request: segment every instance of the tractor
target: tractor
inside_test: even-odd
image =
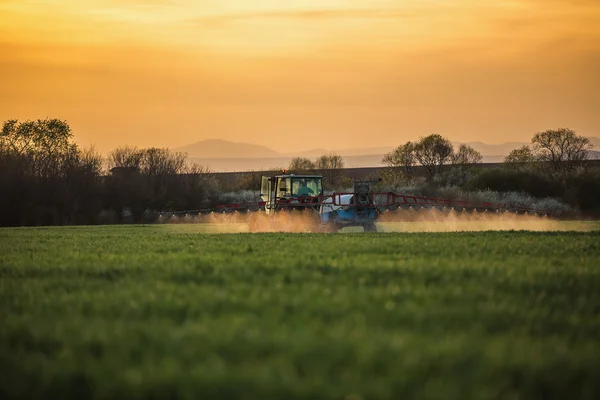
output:
[[[335,193],[331,195],[325,195],[323,188],[323,175],[306,175],[284,174],[271,177],[263,176],[261,187],[261,199],[263,200],[265,213],[269,216],[281,211],[302,210],[312,216],[314,223],[309,230],[328,232],[335,232],[346,226],[362,226],[367,233],[376,231],[375,220],[377,216],[377,209],[370,186],[374,181],[354,181],[354,191],[350,193]]]
[[[203,214],[245,212],[251,231],[328,232],[336,232],[345,227],[360,226],[367,232],[377,232],[377,227],[375,223],[381,217],[384,221],[386,211],[394,211],[402,209],[415,211],[433,209],[443,212],[509,212],[519,214],[551,215],[548,211],[512,206],[507,204],[485,203],[474,204],[465,200],[435,198],[402,194],[391,192],[374,192],[371,187],[382,180],[355,180],[352,192],[337,192],[325,194],[322,175],[289,174],[284,172],[279,175],[262,177],[261,186],[260,201],[255,202],[221,205],[215,210],[172,211],[160,213],[160,218],[182,215],[191,216]]]

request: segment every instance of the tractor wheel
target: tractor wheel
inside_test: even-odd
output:
[[[377,232],[377,228],[375,223],[374,223],[363,224],[364,232]]]

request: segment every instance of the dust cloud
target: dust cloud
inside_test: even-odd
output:
[[[561,231],[570,230],[587,231],[595,229],[593,223],[584,221],[562,221],[543,215],[524,213],[516,213],[508,211],[467,211],[463,210],[459,211],[453,209],[448,211],[435,209],[414,209],[401,209],[394,211],[385,211],[378,219],[380,230],[388,232],[441,232],[464,231],[513,230],[544,231]]]
[[[262,211],[238,212],[239,211],[224,213],[212,212],[207,214],[179,216],[160,217],[158,223],[177,224],[201,224],[205,225],[206,230],[220,232],[229,228],[229,231],[238,232],[314,232],[318,231],[319,225],[319,217],[313,210],[291,210],[278,212],[273,215],[268,215]]]
[[[426,209],[401,209],[394,211],[384,211],[377,220],[377,232],[435,232],[521,230],[534,231],[588,231],[600,229],[600,223],[588,221],[564,221],[553,219],[547,216],[532,214],[518,214],[506,211],[469,211]],[[161,216],[157,222],[171,227],[183,232],[217,233],[258,232],[319,232],[319,219],[317,214],[310,210],[292,210],[279,212],[270,216],[262,211],[246,212],[210,213],[197,215],[181,215]],[[363,232],[363,227],[346,227],[340,232]]]

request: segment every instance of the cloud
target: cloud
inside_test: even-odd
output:
[[[369,20],[384,19],[399,19],[416,17],[420,15],[417,11],[413,10],[412,11],[389,8],[381,8],[377,9],[369,8],[363,9],[312,9],[267,11],[221,14],[202,16],[198,18],[189,19],[188,22],[194,22],[202,25],[209,24],[224,24],[241,21],[258,20],[282,20],[312,21],[350,19],[365,19]]]
[[[233,141],[253,136],[269,141],[286,131],[315,142],[368,139],[377,132],[377,140],[397,143],[402,135],[418,135],[436,131],[472,140],[484,132],[489,141],[512,134],[511,141],[547,126],[568,126],[591,134],[598,127],[600,51],[597,5],[581,0],[571,7],[566,0],[545,2],[538,0],[484,2],[467,0],[401,3],[402,7],[344,8],[286,7],[293,2],[276,2],[268,9],[216,7],[229,2],[201,3],[186,1],[95,0],[91,3],[71,3],[72,7],[11,13],[9,23],[0,26],[0,118],[56,116],[70,120],[77,133],[106,148],[123,143],[163,145],[172,139],[182,144],[220,135]]]

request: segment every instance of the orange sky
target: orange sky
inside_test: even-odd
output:
[[[68,120],[82,146],[94,144],[104,152],[124,143],[141,146],[178,146],[205,139],[217,138],[262,144],[283,152],[315,148],[341,149],[350,147],[393,146],[436,131],[454,140],[494,143],[529,140],[536,131],[567,126],[586,136],[600,136],[600,0],[285,0],[70,0],[0,0],[0,120],[54,117]]]

